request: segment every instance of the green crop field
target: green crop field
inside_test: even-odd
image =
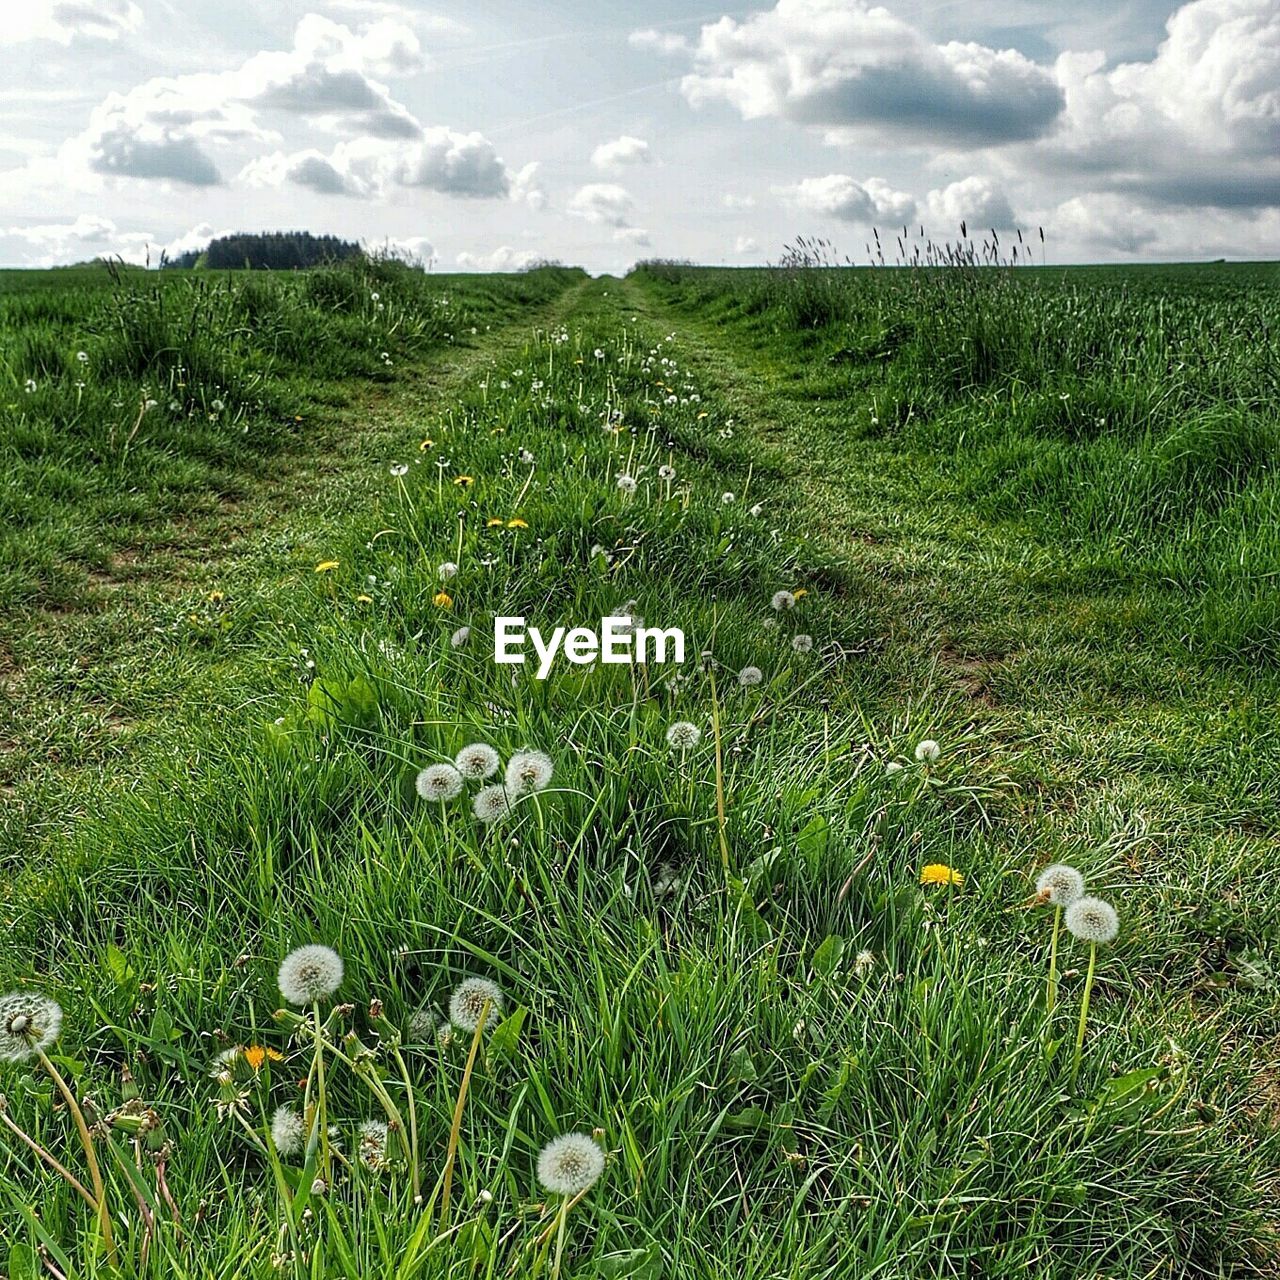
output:
[[[373,259],[295,273],[76,269],[0,273],[0,1143],[0,1270],[11,1277],[632,1277],[636,1280],[1269,1277],[1280,1269],[1280,274],[1275,264],[1127,268],[827,267],[822,246],[800,244],[778,268],[726,270],[654,261],[620,279],[549,266],[513,276],[435,276]],[[685,633],[684,663],[498,665],[493,618],[520,615],[546,632],[621,616]]]

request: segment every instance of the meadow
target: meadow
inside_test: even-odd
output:
[[[958,261],[851,270],[802,243],[776,269],[738,272],[652,262],[621,280],[550,267],[518,276],[434,277],[382,262],[287,274],[62,272],[0,277],[0,803],[0,1215],[9,1276],[780,1277],[1268,1277],[1280,1261],[1280,1015],[1275,707],[1280,697],[1276,266],[1064,270]],[[554,665],[548,678],[492,661],[494,615],[576,626],[614,614],[687,635],[683,666]]]

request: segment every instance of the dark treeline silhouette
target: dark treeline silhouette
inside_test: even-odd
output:
[[[242,233],[216,238],[203,250],[192,250],[162,261],[162,266],[176,268],[206,267],[210,269],[295,269],[341,261],[361,256],[363,252],[358,244],[329,235],[317,236],[305,231],[294,232]]]

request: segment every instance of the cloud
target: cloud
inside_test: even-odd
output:
[[[547,207],[548,199],[545,190],[541,187],[538,176],[541,168],[539,162],[534,161],[526,164],[512,176],[510,184],[510,196],[513,201],[526,204],[529,208],[537,211]]]
[[[138,29],[143,21],[143,12],[133,0],[16,0],[6,11],[0,29],[0,45],[37,40],[55,41],[68,46],[74,39],[113,41]]]
[[[615,229],[613,236],[615,242],[632,244],[639,247],[649,246],[651,242],[650,234],[647,229],[631,226]]]
[[[612,141],[598,145],[591,155],[591,165],[602,170],[612,170],[638,164],[648,164],[652,158],[651,149],[648,141],[629,135],[624,135]]]
[[[428,238],[421,236],[408,236],[410,237],[390,238],[385,242],[385,247],[398,256],[416,264],[426,265],[432,262],[436,255],[435,247]],[[375,250],[383,246],[374,246]]]
[[[1015,217],[1007,196],[990,179],[979,176],[970,176],[942,188],[929,191],[925,201],[928,217],[939,225],[944,234],[951,234],[963,221],[971,232],[975,229],[1009,229],[1015,226]]]
[[[743,256],[756,255],[759,251],[759,244],[752,236],[741,235],[736,238],[733,251],[735,255]]]
[[[1157,206],[1253,209],[1280,203],[1280,4],[1275,0],[1197,0],[1181,7],[1166,20],[1166,36],[1150,61],[1125,63],[1109,68],[1103,52],[1063,54],[1055,69],[1065,92],[1066,109],[1057,131],[1026,157],[1044,173],[1066,175],[1083,187],[1129,195]]]
[[[670,55],[689,52],[690,46],[686,38],[679,34],[651,29],[633,30],[628,37],[628,44],[636,49]]]
[[[457,255],[457,263],[462,269],[486,272],[507,272],[523,270],[537,262],[541,256],[536,250],[517,250],[507,245],[503,245],[486,254],[463,251]]]
[[[629,225],[634,200],[628,190],[621,185],[608,183],[594,183],[582,186],[569,200],[567,208],[571,214],[594,224],[622,228]]]
[[[154,243],[154,238],[149,232],[123,232],[113,220],[96,214],[81,214],[72,222],[9,227],[2,238],[17,241],[28,265],[47,266],[99,257],[119,257],[131,262],[143,262],[148,258],[148,246]]]
[[[1045,135],[1064,107],[1064,95],[1052,72],[1012,49],[996,50],[975,42],[934,43],[906,22],[864,0],[777,0],[775,7],[739,22],[727,16],[702,28],[691,55],[695,69],[682,80],[682,92],[693,106],[725,101],[747,119],[775,116],[822,129],[831,141],[892,139],[924,145],[945,141],[965,146],[989,146]]]
[[[859,182],[846,174],[830,174],[823,177],[807,178],[794,185],[776,189],[788,203],[802,210],[849,222],[868,224],[883,222],[900,223],[913,217],[916,207],[914,199],[907,193],[895,190],[883,180],[875,177]]]
[[[757,202],[755,197],[749,194],[743,194],[725,193],[721,198],[721,202],[724,207],[731,209],[745,209],[754,208]]]

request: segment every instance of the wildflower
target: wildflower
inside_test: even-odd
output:
[[[454,764],[460,774],[466,779],[476,781],[490,777],[498,771],[500,760],[497,752],[489,744],[475,743],[462,749],[455,758]]]
[[[409,1041],[416,1043],[426,1043],[434,1037],[439,1025],[439,1020],[436,1014],[431,1009],[420,1009],[411,1015],[407,1028]]]
[[[492,981],[478,977],[470,977],[463,980],[451,995],[449,1007],[450,1022],[464,1032],[474,1033],[484,1013],[486,1026],[492,1027],[502,1012],[504,1005],[504,997],[499,987]]]
[[[739,685],[743,687],[751,687],[760,685],[763,680],[763,673],[759,667],[749,665],[741,669],[738,674]]]
[[[1044,869],[1037,878],[1035,884],[1038,901],[1061,907],[1067,907],[1084,896],[1085,884],[1083,876],[1074,868],[1064,864],[1052,864]]]
[[[1066,908],[1065,921],[1068,930],[1078,939],[1095,945],[1113,942],[1118,933],[1119,921],[1115,909],[1108,903],[1098,898],[1085,896],[1077,899]]]
[[[318,563],[315,567],[315,571],[317,574],[330,572],[339,567],[340,562],[337,560],[325,560]]]
[[[814,641],[812,635],[801,633],[793,637],[791,644],[794,651],[799,654],[806,654],[812,651],[814,645]]]
[[[635,493],[637,488],[637,482],[635,478],[625,473],[618,473],[616,480],[616,487],[622,492],[629,495]]]
[[[62,1010],[55,1001],[37,992],[14,992],[0,998],[0,1060],[18,1062],[45,1050],[56,1042],[61,1026]]]
[[[451,647],[456,649],[465,645],[471,633],[471,628],[464,625],[453,632],[450,641]]]
[[[87,364],[90,358],[87,351],[81,350],[77,352],[76,357],[77,361],[82,364]]]
[[[224,401],[216,397],[211,403],[210,408],[215,413],[221,413],[225,407]]]
[[[923,740],[916,746],[914,754],[917,761],[923,763],[933,763],[939,759],[941,752],[939,744],[933,740]]]
[[[358,1131],[358,1153],[361,1163],[372,1172],[384,1172],[391,1166],[388,1154],[389,1128],[385,1122],[370,1119],[360,1124]]]
[[[659,467],[658,472],[659,478],[665,481],[670,481],[674,480],[676,476],[675,467],[665,464]]]
[[[500,528],[504,526],[505,522],[502,518],[495,517],[487,520],[486,525],[487,528]]]
[[[284,1060],[284,1055],[278,1051],[270,1048],[258,1045],[250,1045],[241,1050],[241,1056],[254,1072],[259,1072],[268,1061],[279,1062]]]
[[[280,1105],[273,1114],[271,1125],[271,1138],[278,1155],[284,1158],[288,1158],[301,1152],[306,1142],[306,1128],[302,1115],[295,1109],[287,1105]]]
[[[671,748],[682,751],[686,751],[696,747],[702,737],[702,730],[696,725],[687,721],[678,721],[671,724],[666,731],[666,741]]]
[[[415,786],[418,793],[424,800],[446,802],[455,798],[461,793],[464,785],[462,775],[452,764],[441,763],[426,767],[417,774]]]
[[[176,399],[171,399],[169,403],[169,410],[173,413],[179,413],[182,409],[182,403]]]
[[[537,1179],[548,1191],[567,1197],[576,1196],[594,1185],[604,1171],[605,1157],[598,1144],[587,1134],[575,1132],[558,1137],[544,1147],[539,1156],[537,1167]]]
[[[871,950],[865,949],[859,951],[855,957],[854,970],[856,976],[863,977],[870,971],[874,964],[875,958],[874,954]]]
[[[925,885],[949,885],[958,887],[963,885],[964,879],[963,875],[946,864],[929,864],[922,868],[920,875],[920,884]]]
[[[885,775],[891,777],[902,772],[904,767],[899,761],[889,761],[885,767]]]
[[[464,474],[455,477],[453,483],[457,486],[464,488],[469,487],[474,484],[474,477]]]
[[[357,603],[364,604],[369,604],[373,603],[373,598],[367,594],[363,593],[357,595],[356,599]]]
[[[424,438],[420,443],[418,447],[420,452],[425,452],[434,447],[434,441],[429,438]]]
[[[451,607],[453,603],[453,599],[446,591],[440,590],[433,598],[433,604],[441,608],[447,608]]]
[[[528,750],[514,754],[509,762],[505,775],[507,786],[514,795],[529,791],[541,791],[549,785],[553,774],[553,762],[546,754],[538,751]]]
[[[529,526],[527,522],[521,518],[516,517],[507,521],[506,527],[513,529],[527,529]]]
[[[403,463],[397,463],[391,465],[389,470],[391,475],[398,478],[406,475],[409,469],[408,465]]]
[[[778,612],[789,610],[795,606],[796,598],[792,592],[784,589],[774,593],[770,602],[772,608]]]
[[[446,581],[455,577],[460,567],[455,562],[443,562],[438,566],[437,573],[440,580]]]
[[[536,460],[534,454],[526,448],[520,448],[518,455],[519,461],[526,465],[533,465]]]
[[[735,494],[731,492],[727,491],[723,493],[722,492],[721,501],[723,505],[731,505],[736,499]]]
[[[322,944],[308,944],[295,949],[286,956],[279,969],[278,982],[281,993],[289,1003],[300,1006],[315,1003],[334,994],[342,982],[344,970],[343,961],[336,951]]]
[[[507,788],[500,784],[485,786],[477,793],[473,802],[473,812],[478,819],[488,825],[492,824],[508,814],[511,808],[511,796]]]
[[[36,381],[32,378],[28,377],[24,383],[24,388],[27,394],[32,394],[38,389]]]

